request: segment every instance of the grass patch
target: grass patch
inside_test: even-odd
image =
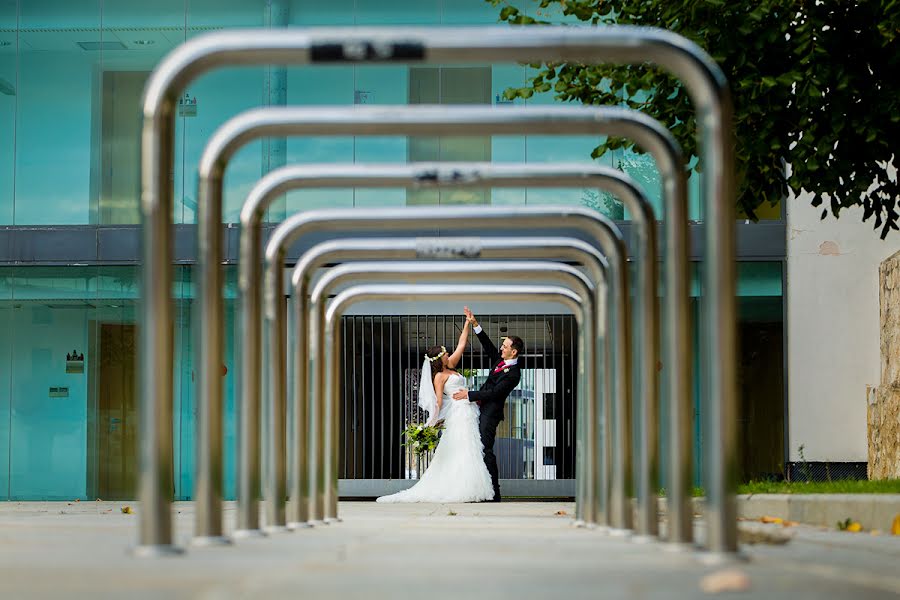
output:
[[[705,493],[704,488],[694,486],[691,495],[694,497],[704,497]],[[666,488],[660,488],[658,492],[658,497],[666,497]]]
[[[785,482],[767,481],[751,482],[739,485],[737,493],[744,494],[879,494],[900,494],[900,480],[889,480],[874,481],[862,480],[846,480],[818,482]]]

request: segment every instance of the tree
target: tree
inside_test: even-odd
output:
[[[487,0],[501,7],[500,19],[514,25],[542,25],[541,14],[554,11],[593,25],[628,24],[666,28],[690,39],[711,54],[729,79],[735,106],[736,160],[739,210],[755,221],[757,208],[767,202],[774,206],[789,192],[811,191],[813,207],[827,203],[822,219],[830,212],[837,218],[844,207],[863,206],[863,222],[874,216],[874,229],[881,228],[881,238],[897,228],[900,191],[895,170],[890,176],[887,165],[895,165],[900,129],[900,0],[619,0],[536,0],[534,17],[523,13],[505,0]],[[537,70],[524,87],[505,90],[507,99],[531,97],[535,93],[552,91],[559,100],[598,105],[623,104],[646,113],[668,126],[689,156],[696,155],[695,116],[685,90],[676,79],[649,65],[544,64],[530,65]],[[634,147],[629,140],[609,139],[592,151],[595,158],[612,149]]]

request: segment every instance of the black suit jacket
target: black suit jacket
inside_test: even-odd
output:
[[[498,421],[503,420],[504,406],[506,400],[510,393],[520,382],[521,374],[518,364],[507,367],[497,373],[492,373],[502,359],[496,347],[482,328],[477,336],[483,348],[488,354],[491,364],[491,373],[479,390],[469,392],[469,401],[480,403],[482,418],[494,418]]]

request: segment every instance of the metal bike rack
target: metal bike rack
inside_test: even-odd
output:
[[[325,331],[325,300],[340,286],[359,281],[384,282],[417,284],[421,282],[468,282],[473,279],[513,282],[523,277],[536,277],[573,291],[584,300],[578,320],[581,327],[580,339],[583,356],[579,356],[579,368],[584,384],[578,387],[576,409],[594,423],[602,408],[597,386],[597,375],[593,367],[596,363],[595,347],[584,332],[594,331],[593,320],[597,312],[595,287],[591,280],[575,268],[559,263],[543,261],[500,261],[466,262],[461,265],[459,261],[425,262],[400,262],[365,262],[347,263],[330,268],[313,288],[310,305],[309,361],[311,365],[323,364],[325,356],[318,336]],[[314,424],[316,437],[321,436],[326,442],[322,458],[325,474],[337,473],[336,461],[340,450],[328,446],[328,442],[337,445],[338,437],[324,437],[329,423],[317,419]],[[325,488],[325,521],[338,519],[338,479],[331,476]],[[580,449],[586,464],[596,463],[593,449],[587,448],[585,442],[593,438],[581,438],[576,441],[576,447]],[[312,376],[310,390],[311,404],[323,395],[322,378]],[[587,525],[597,525],[597,520],[592,505],[582,507]],[[591,369],[584,369],[584,364],[591,365]],[[518,238],[526,242],[532,238]],[[330,413],[335,414],[333,404]]]
[[[196,346],[204,358],[198,361],[198,411],[204,420],[221,421],[221,384],[217,366],[222,359],[220,326],[222,307],[221,290],[221,270],[204,266],[221,264],[219,237],[224,173],[229,160],[241,147],[254,140],[271,135],[395,135],[428,133],[438,135],[493,134],[604,134],[631,138],[651,153],[660,171],[667,217],[667,284],[674,291],[667,306],[683,318],[669,318],[670,339],[677,341],[667,347],[666,361],[678,372],[672,375],[667,396],[672,414],[689,415],[686,423],[680,423],[671,454],[672,472],[687,476],[684,486],[675,481],[671,487],[672,541],[690,541],[690,439],[691,423],[690,380],[690,322],[688,279],[686,181],[680,148],[663,125],[639,112],[615,107],[527,107],[499,111],[491,107],[475,106],[443,107],[415,106],[405,107],[307,108],[294,107],[250,109],[230,119],[213,134],[205,149],[199,165],[199,205],[215,207],[200,213],[199,242],[200,295],[204,308]],[[656,263],[642,258],[658,254],[653,209],[649,206],[628,205],[637,231],[640,265],[637,284],[638,333],[635,348],[636,358],[648,347],[655,359],[639,362],[634,374],[642,421],[638,458],[638,533],[650,536],[657,533],[655,482],[658,478],[658,430],[659,396],[657,364],[659,359],[659,312],[656,291]],[[212,475],[222,471],[221,449],[221,429],[201,426],[198,438],[196,534],[200,540],[221,539],[221,483]],[[258,262],[259,226],[269,203],[261,203],[253,209],[242,210],[241,264]],[[248,398],[246,426],[241,428],[251,441],[257,434],[259,371],[258,365],[243,374],[240,398]],[[240,512],[238,530],[244,536],[258,530],[258,517]],[[239,480],[238,497],[246,497],[259,488],[258,481]],[[247,335],[251,349],[259,343],[254,331]],[[324,179],[323,169],[317,169],[318,179]],[[256,288],[255,280],[247,282],[248,288]],[[214,360],[206,355],[209,348],[215,355]],[[297,376],[305,377],[304,365]],[[220,438],[206,441],[206,435]]]
[[[724,75],[704,51],[681,36],[657,29],[617,26],[605,28],[542,27],[523,35],[517,28],[428,28],[253,30],[213,33],[192,39],[168,55],[150,77],[143,98],[144,129],[142,137],[142,214],[144,222],[144,254],[140,384],[142,417],[140,494],[142,505],[138,555],[156,555],[172,552],[171,501],[172,424],[171,279],[171,213],[173,192],[169,175],[173,162],[174,109],[180,92],[191,80],[216,67],[231,64],[296,64],[388,62],[400,63],[517,62],[556,61],[654,63],[682,79],[697,108],[704,198],[709,225],[706,229],[709,260],[705,275],[706,290],[711,298],[708,323],[704,329],[705,355],[720,360],[720,369],[707,369],[704,389],[710,414],[708,435],[711,460],[706,479],[709,502],[709,548],[717,552],[734,552],[737,548],[735,512],[736,461],[735,304],[733,149],[730,142],[731,101]],[[200,211],[217,209],[201,204]]]
[[[521,207],[433,207],[390,209],[342,209],[309,211],[292,215],[275,228],[265,250],[264,311],[268,345],[267,358],[270,370],[269,399],[272,413],[284,421],[285,408],[286,356],[285,298],[283,294],[283,264],[287,249],[298,240],[312,232],[339,231],[412,231],[428,229],[438,222],[444,227],[478,229],[501,226],[507,230],[545,228],[577,229],[588,234],[599,243],[608,263],[609,305],[617,325],[614,329],[614,428],[613,441],[616,445],[612,466],[609,514],[611,527],[618,530],[629,530],[631,507],[626,495],[628,487],[625,483],[630,473],[630,392],[631,342],[625,245],[617,226],[595,211],[573,207]],[[273,473],[279,475],[271,480],[268,499],[284,498],[286,485],[282,475],[285,456],[284,431],[279,427],[269,433]],[[268,502],[271,525],[284,526],[284,502]],[[460,185],[495,185],[489,180],[475,181],[458,178]],[[298,334],[298,346],[303,343]]]
[[[280,168],[263,177],[251,191],[241,212],[242,236],[239,282],[242,298],[241,320],[246,360],[242,364],[242,395],[240,403],[243,419],[242,433],[248,433],[248,444],[241,443],[239,483],[238,506],[239,531],[258,521],[253,482],[258,480],[258,453],[255,438],[259,422],[259,399],[260,341],[257,299],[251,291],[259,288],[259,242],[262,215],[274,199],[293,189],[319,187],[434,187],[521,186],[542,187],[593,186],[615,193],[636,217],[641,256],[656,256],[655,226],[649,202],[629,177],[611,168],[581,163],[546,165],[531,165],[476,163],[424,163],[413,165],[299,165]],[[649,326],[640,331],[657,333],[643,338],[638,347],[641,362],[653,365],[655,375],[658,352],[658,319],[655,261],[639,270],[643,275],[637,283],[639,300]],[[294,375],[299,384],[301,402],[306,390],[306,362],[296,364]],[[621,453],[623,477],[631,476],[630,455]],[[670,261],[680,268],[687,269],[687,255]],[[280,397],[286,393],[282,384],[275,380],[272,390]],[[298,330],[300,350],[305,348],[305,332],[301,324]],[[625,437],[622,446],[630,448],[630,438]],[[270,515],[276,523],[283,524],[278,515]],[[297,488],[292,495],[302,496],[304,490]],[[622,521],[621,528],[630,529],[629,521]],[[657,437],[654,433],[651,446],[655,449]],[[645,504],[652,507],[654,516],[656,506],[655,502]],[[628,482],[622,482],[622,489],[630,487]]]
[[[297,338],[304,337],[310,345],[324,329],[324,303],[315,290],[307,303],[308,284],[317,269],[340,261],[372,261],[421,259],[501,259],[562,260],[579,263],[587,269],[596,294],[600,294],[601,282],[605,286],[608,265],[602,253],[589,243],[571,238],[557,237],[493,238],[443,238],[439,241],[421,238],[337,239],[315,244],[299,258],[292,273],[291,286],[296,324],[309,319],[309,327],[302,333],[298,331]],[[309,431],[309,446],[306,467],[295,449],[292,453],[301,470],[296,475],[300,481],[310,481],[304,489],[292,489],[292,496],[311,496],[309,512],[312,523],[325,520],[325,477],[324,462],[318,458],[325,455],[324,441],[319,432],[323,429],[324,395],[301,390],[303,383],[294,378],[294,399],[299,402],[306,397],[313,425],[309,426],[300,419],[300,412],[294,424],[298,431]],[[603,431],[594,442],[604,442],[601,450],[598,443],[591,444],[590,452],[599,459],[594,461],[595,472],[587,471],[599,482],[599,493],[592,496],[594,515],[601,526],[607,523],[610,424],[608,418],[612,395],[611,378],[604,375],[601,412]],[[605,306],[595,314],[597,319],[595,358],[595,368],[605,373],[610,373],[612,316]],[[323,361],[319,360],[309,372],[309,390],[320,389],[325,376]],[[583,476],[576,493],[576,519],[582,519],[581,509],[592,499],[586,496],[591,485],[580,486],[588,478]],[[314,352],[294,351],[292,360],[308,362]],[[604,297],[598,295],[593,304],[599,305]]]
[[[328,486],[331,490],[330,496],[336,500],[338,480],[339,446],[336,441],[339,435],[338,426],[340,422],[339,382],[341,377],[340,345],[336,341],[340,336],[340,318],[347,309],[360,301],[404,298],[419,301],[437,298],[467,301],[474,299],[508,301],[512,295],[523,301],[557,301],[572,310],[579,325],[578,343],[579,355],[577,370],[579,380],[584,380],[586,347],[584,329],[581,325],[585,310],[584,298],[564,287],[545,285],[477,285],[467,286],[465,291],[460,291],[459,286],[432,284],[364,284],[350,287],[337,295],[326,312],[323,349],[326,360],[325,370],[328,375],[325,381],[325,446],[331,450],[329,459]],[[459,270],[469,268],[467,263],[463,266],[456,265]]]

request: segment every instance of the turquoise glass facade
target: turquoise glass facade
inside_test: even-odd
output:
[[[336,2],[237,0],[161,0],[150,7],[133,0],[4,0],[0,8],[0,225],[24,226],[137,223],[139,100],[146,76],[168,51],[191,36],[226,27],[299,26],[496,24],[497,8],[482,0]],[[208,138],[222,123],[240,111],[269,103],[299,105],[406,104],[417,91],[410,89],[410,68],[406,66],[231,68],[205,74],[188,87],[177,119],[174,182],[176,223],[196,222],[196,166]],[[402,162],[443,156],[417,157],[406,138],[307,137],[287,139],[285,151],[274,162]],[[599,138],[592,136],[502,136],[488,141],[487,159],[499,162],[587,161]],[[464,70],[444,68],[445,72],[459,72],[423,95],[431,102],[501,103],[504,89],[525,84],[528,68],[516,64],[483,65],[488,77],[469,78]],[[230,163],[225,180],[226,220],[234,223],[247,192],[272,161],[271,144],[259,140],[244,147]],[[404,191],[344,190],[295,191],[272,218],[309,207],[405,204]],[[487,196],[495,204],[568,203],[608,208],[588,190],[496,190]],[[604,164],[620,166],[644,185],[658,205],[659,181],[651,158],[618,151],[602,158]],[[555,103],[550,93],[528,100],[535,104]]]
[[[495,25],[498,9],[483,0],[152,0],[0,0],[0,227],[49,227],[79,225],[133,225],[138,223],[139,100],[147,75],[166,53],[185,40],[208,31],[233,27],[409,25]],[[21,264],[0,266],[0,500],[92,499],[95,493],[129,487],[130,464],[98,465],[97,455],[123,454],[134,441],[134,408],[120,399],[134,380],[131,366],[139,274],[135,266],[39,266]],[[503,89],[525,85],[529,68],[510,64],[432,67],[417,71],[404,65],[354,67],[228,68],[202,76],[186,89],[175,127],[175,223],[196,223],[196,166],[207,140],[220,125],[240,111],[268,104],[307,105],[402,104],[413,102],[502,104]],[[487,160],[498,162],[588,161],[597,136],[499,136],[491,139],[433,140],[398,137],[310,137],[249,143],[231,161],[225,177],[225,219],[234,224],[247,192],[266,170],[283,163],[406,162],[412,160]],[[587,189],[502,189],[469,194],[449,193],[415,194],[407,190],[336,189],[294,191],[270,211],[270,221],[309,208],[392,206],[427,203],[566,204],[589,206],[617,219],[629,219],[615,204]],[[194,406],[192,331],[192,266],[175,269],[175,498],[189,498],[193,488]],[[741,263],[739,291],[742,321],[781,323],[782,263]],[[235,414],[234,269],[229,267],[226,316],[225,383],[226,495],[234,494]],[[604,156],[601,163],[621,168],[639,181],[659,210],[660,180],[650,157],[621,150]],[[696,176],[691,178],[691,218],[701,219]],[[555,103],[550,93],[527,101],[536,104]],[[702,450],[702,435],[698,429],[695,449]]]

